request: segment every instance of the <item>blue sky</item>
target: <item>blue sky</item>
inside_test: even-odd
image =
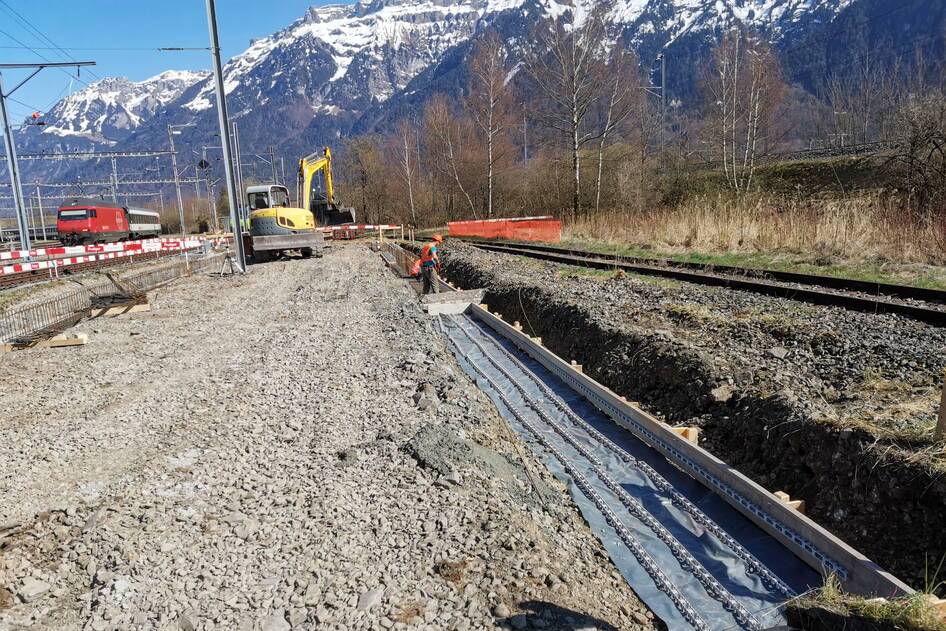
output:
[[[80,78],[87,83],[108,76],[125,76],[138,82],[168,69],[210,69],[210,51],[176,52],[157,52],[158,47],[208,47],[208,32],[204,0],[154,0],[147,2],[116,0],[0,0],[0,63],[28,63],[45,61],[71,61],[66,53],[76,60],[97,62],[97,66],[82,70]],[[217,0],[218,25],[224,61],[246,49],[251,38],[269,35],[302,16],[308,6],[345,3],[350,0]],[[46,110],[67,92],[83,88],[83,84],[70,78],[74,70],[45,69],[16,92],[10,105],[12,120],[19,120],[36,110]],[[5,90],[9,89],[27,75],[21,70],[7,70],[3,75]],[[53,45],[26,24],[24,20],[66,52],[50,49]]]

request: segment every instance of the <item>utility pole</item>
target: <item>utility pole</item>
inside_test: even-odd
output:
[[[242,171],[242,157],[239,139],[238,123],[234,120],[232,123],[233,134],[234,162],[236,170],[236,180],[238,188],[238,208],[242,221],[243,217],[243,209],[242,198],[245,188]]]
[[[26,227],[26,211],[21,187],[19,169],[6,101],[13,93],[44,68],[49,67],[77,67],[95,65],[95,62],[69,62],[67,63],[11,64],[0,64],[0,70],[7,69],[30,69],[34,71],[8,92],[4,92],[2,74],[0,72],[0,117],[3,123],[4,131],[4,139],[11,182],[17,215],[21,249],[30,249],[31,243],[29,231]]]
[[[285,167],[284,157],[280,157],[281,173],[282,179],[282,183],[285,187],[286,186],[286,182]]]
[[[666,136],[666,104],[667,100],[666,77],[666,55],[662,52],[658,57],[661,64],[661,85],[660,89],[661,99],[660,132],[661,161],[664,159]]]
[[[215,87],[220,136],[224,155],[224,164],[229,192],[228,199],[230,210],[230,215],[237,266],[242,273],[246,273],[246,265],[244,248],[242,238],[242,229],[236,203],[236,197],[239,193],[236,184],[233,165],[231,145],[228,130],[228,117],[222,73],[215,6],[214,0],[206,0],[206,7],[208,18],[208,25],[214,71]]]
[[[274,185],[278,184],[277,179],[277,173],[275,159],[275,148],[271,144],[270,148],[270,161],[272,173],[272,182]]]
[[[118,196],[117,191],[118,185],[117,162],[116,158],[112,156],[111,160],[112,172],[112,194],[113,202],[117,204],[118,202]]]
[[[524,109],[523,114],[523,143],[524,159],[524,163],[528,163],[528,153],[527,130],[527,117]]]
[[[41,223],[43,232],[43,239],[47,240],[46,226],[44,216],[44,211],[42,202],[42,198],[39,186],[37,184],[36,189],[36,197],[39,208],[40,218]]]
[[[180,125],[172,125],[168,124],[169,147],[171,154],[172,167],[177,199],[181,235],[185,237],[187,233],[184,216],[184,211],[177,164],[175,146],[174,148],[173,135],[182,133],[179,131],[175,131],[174,128],[187,127],[194,126],[194,122]]]

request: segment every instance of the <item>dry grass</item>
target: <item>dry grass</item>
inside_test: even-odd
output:
[[[675,208],[659,208],[624,213],[610,212],[580,218],[565,225],[565,238],[628,244],[669,252],[690,251],[721,253],[783,253],[801,255],[812,261],[871,260],[930,265],[946,265],[946,215],[932,218],[905,211],[893,200],[874,195],[840,199],[803,201],[764,196],[694,198]]]
[[[946,620],[942,611],[934,607],[935,598],[931,597],[932,589],[917,592],[906,598],[894,600],[879,599],[867,599],[842,592],[839,582],[836,577],[830,576],[825,582],[824,586],[808,599],[810,603],[845,608],[853,615],[897,629],[904,629],[928,631],[946,631]]]

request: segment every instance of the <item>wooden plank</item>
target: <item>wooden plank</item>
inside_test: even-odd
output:
[[[53,348],[70,346],[85,345],[88,340],[88,333],[74,333],[72,334],[61,334],[37,343],[33,348]]]
[[[88,333],[71,333],[69,334],[60,334],[48,339],[35,342],[25,345],[15,345],[7,343],[3,345],[2,352],[11,352],[16,350],[63,347],[72,346],[85,345],[88,340]]]
[[[124,305],[120,305],[107,308],[91,309],[91,318],[104,317],[111,317],[128,313],[146,312],[151,310],[150,303],[142,303],[144,304]]]

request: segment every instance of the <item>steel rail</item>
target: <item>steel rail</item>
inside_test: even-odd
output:
[[[742,290],[787,299],[871,313],[893,313],[906,316],[937,326],[946,326],[946,309],[907,303],[893,298],[920,300],[928,303],[946,305],[946,291],[820,276],[732,267],[710,267],[689,263],[679,263],[656,259],[642,259],[545,246],[467,240],[471,245],[487,251],[524,256],[557,263],[601,269],[621,269],[638,274],[666,277],[687,282]],[[835,292],[827,289],[864,293],[866,288],[870,288],[871,296]],[[773,279],[751,278],[752,275],[766,276]],[[808,286],[802,287],[789,283],[797,283]],[[884,291],[889,293],[876,295]]]

